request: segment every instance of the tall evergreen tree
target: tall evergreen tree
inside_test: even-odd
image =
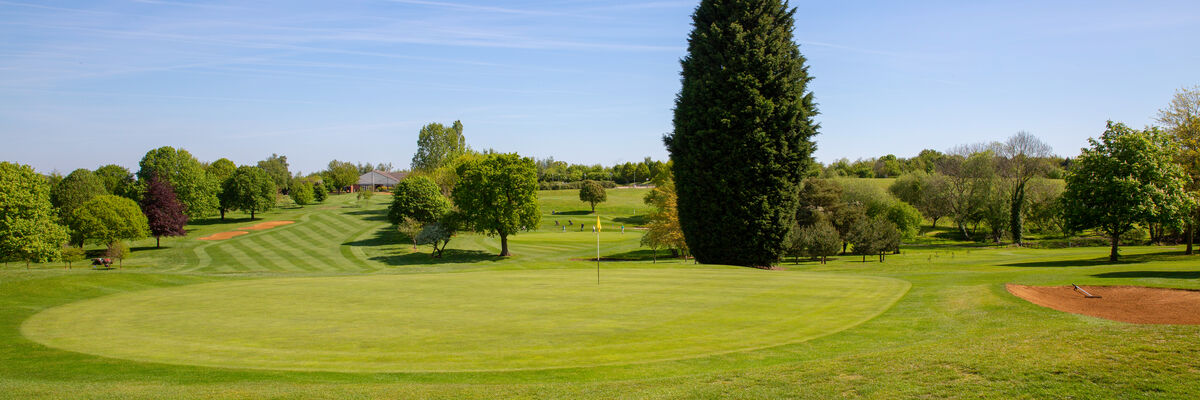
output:
[[[819,126],[811,120],[817,113],[812,94],[805,88],[810,79],[805,62],[792,38],[795,10],[779,0],[705,0],[695,9],[687,56],[682,60],[682,88],[676,100],[674,132],[663,139],[673,159],[680,223],[690,249],[699,262],[751,266],[766,266],[780,261],[799,206],[798,192],[815,146],[811,140]]]
[[[143,195],[140,206],[147,219],[150,232],[156,239],[156,248],[161,247],[161,236],[186,236],[185,226],[188,218],[183,211],[183,205],[179,202],[173,189],[169,183],[153,175],[148,182],[146,193]]]

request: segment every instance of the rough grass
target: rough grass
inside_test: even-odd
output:
[[[266,219],[294,220],[298,223],[207,245],[193,238],[245,225],[245,220],[223,223],[201,221],[187,238],[165,240],[166,250],[147,250],[143,241],[124,269],[97,271],[43,264],[28,272],[17,262],[0,271],[0,398],[532,398],[1047,398],[1193,398],[1200,390],[1200,326],[1134,325],[1054,311],[1028,303],[1005,292],[1004,283],[1035,285],[1138,285],[1200,289],[1198,258],[1182,256],[1180,247],[1122,247],[1122,263],[1108,264],[1106,248],[1029,249],[961,246],[945,239],[889,256],[886,263],[859,262],[860,257],[837,257],[828,264],[784,264],[791,271],[746,271],[766,277],[763,282],[815,272],[850,279],[895,278],[912,284],[907,293],[881,315],[845,330],[806,341],[676,360],[583,367],[481,372],[361,372],[284,371],[191,366],[103,357],[47,347],[21,335],[21,325],[39,312],[57,307],[169,290],[193,290],[201,285],[222,285],[304,277],[389,280],[416,277],[453,281],[484,271],[532,276],[576,273],[593,276],[595,263],[568,260],[595,255],[595,237],[590,233],[564,233],[545,230],[513,236],[514,258],[495,259],[496,239],[470,235],[455,238],[445,259],[431,259],[426,248],[412,254],[379,218],[386,196],[376,196],[375,204],[361,209],[339,196],[331,205],[281,210],[265,214]],[[604,271],[629,270],[684,277],[713,270],[737,270],[664,260],[660,263],[601,263]],[[639,232],[602,234],[603,255],[636,251]],[[609,191],[610,202],[637,206],[638,196]],[[262,296],[212,300],[251,305]],[[312,224],[310,236],[290,231]],[[144,298],[136,307],[153,307],[154,298]],[[646,292],[631,292],[630,305]],[[557,199],[568,212],[568,198]],[[669,306],[688,310],[686,302]],[[538,323],[553,324],[555,317]]]

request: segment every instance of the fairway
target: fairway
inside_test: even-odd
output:
[[[213,367],[354,372],[443,372],[542,369],[653,362],[757,349],[808,340],[853,327],[885,311],[908,291],[909,282],[888,278],[728,268],[691,269],[606,269],[598,286],[592,269],[492,271],[461,273],[240,280],[136,291],[71,303],[38,313],[21,325],[24,336],[51,347],[114,358]]]

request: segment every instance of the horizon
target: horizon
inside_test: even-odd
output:
[[[0,158],[32,166],[44,174],[118,163],[133,170],[146,151],[165,145],[186,149],[203,162],[225,157],[248,166],[275,153],[287,156],[293,172],[317,172],[333,159],[408,168],[421,125],[462,121],[469,146],[588,165],[668,158],[660,139],[669,130],[694,2],[544,1],[487,2],[404,0],[313,5],[275,2],[255,4],[157,1],[0,2],[0,32],[13,39],[1,44],[0,125],[5,141]],[[1192,38],[1200,34],[1200,4],[1160,0],[1152,3],[959,3],[946,2],[797,5],[794,39],[808,62],[821,123],[814,160],[826,165],[840,158],[855,160],[891,155],[907,158],[926,148],[945,151],[956,145],[1002,140],[1023,129],[1042,139],[1061,157],[1073,157],[1112,120],[1134,127],[1153,125],[1157,110],[1166,106],[1177,89],[1200,84],[1190,62],[1200,58]]]

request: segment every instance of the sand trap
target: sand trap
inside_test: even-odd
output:
[[[225,240],[234,237],[247,234],[250,232],[242,231],[230,231],[228,232],[222,232],[199,238],[199,240]]]
[[[242,230],[263,230],[268,229],[279,226],[286,225],[294,223],[294,221],[270,221],[261,223],[248,227],[236,228]]]
[[[1010,293],[1038,305],[1062,311],[1125,322],[1141,324],[1200,324],[1200,291],[1129,286],[1080,286],[1085,290],[1102,298],[1086,298],[1070,286],[1030,286],[1007,284],[1006,288]]]

